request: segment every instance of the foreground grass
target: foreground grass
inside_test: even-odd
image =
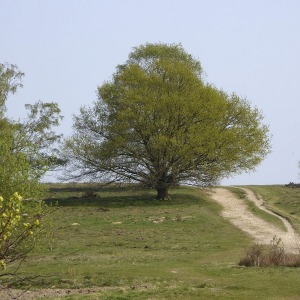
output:
[[[152,191],[135,189],[131,187],[102,187],[82,184],[70,185],[50,185],[49,203],[58,203],[60,208],[53,218],[54,240],[48,238],[38,246],[36,250],[24,264],[20,275],[24,276],[36,274],[42,275],[33,284],[33,288],[65,288],[78,289],[90,287],[98,287],[87,295],[65,297],[64,299],[254,299],[296,299],[300,293],[299,278],[300,270],[296,268],[245,268],[237,266],[239,260],[252,243],[249,237],[219,216],[220,208],[215,202],[211,201],[204,191],[190,188],[178,188],[171,191],[171,200],[159,201],[155,200]]]

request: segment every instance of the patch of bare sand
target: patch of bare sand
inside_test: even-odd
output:
[[[6,289],[0,290],[0,300],[10,300],[14,299],[19,300],[30,300],[47,298],[60,299],[69,296],[82,296],[87,295],[93,299],[101,299],[98,293],[104,290],[111,290],[115,289],[120,290],[120,288],[108,287],[96,287],[92,288],[82,288],[72,289],[74,288],[67,289],[49,288],[45,289],[31,290],[24,291],[17,289]],[[136,289],[143,289],[144,287],[137,286]],[[127,287],[128,289],[131,287]]]
[[[270,244],[270,242],[275,236],[281,239],[284,244],[286,252],[298,254],[300,249],[300,237],[294,230],[289,222],[285,219],[264,208],[264,202],[261,197],[257,198],[253,192],[248,189],[243,188],[247,195],[247,199],[254,202],[257,207],[273,215],[282,220],[286,228],[286,232],[270,223],[261,219],[249,211],[246,203],[231,192],[225,188],[214,188],[210,195],[213,199],[222,205],[223,209],[221,213],[222,216],[230,221],[237,227],[251,235],[257,244]]]
[[[24,291],[16,289],[5,289],[0,291],[0,299],[3,300],[10,300],[14,299],[23,300],[33,300],[39,298],[39,299],[46,298],[52,298],[57,299],[61,297],[70,296],[88,295],[92,295],[96,293],[97,289],[90,288],[88,289],[48,289],[32,290]]]

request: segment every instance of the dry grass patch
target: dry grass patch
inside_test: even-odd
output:
[[[286,252],[283,244],[281,238],[274,237],[270,243],[269,247],[266,250],[261,244],[256,244],[252,245],[248,251],[247,250],[246,256],[241,259],[239,263],[240,266],[253,267],[266,267],[275,266],[296,267],[300,267],[300,254],[291,254]]]

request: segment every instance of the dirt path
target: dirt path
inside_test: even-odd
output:
[[[217,188],[212,191],[211,196],[213,199],[222,205],[224,209],[221,213],[222,216],[230,221],[237,227],[251,235],[256,243],[263,244],[269,244],[273,237],[281,238],[284,244],[286,251],[290,253],[299,253],[300,247],[300,236],[296,234],[290,223],[285,219],[266,209],[263,205],[264,201],[261,197],[257,198],[253,192],[248,189],[243,188],[247,195],[247,199],[254,202],[259,208],[273,215],[282,220],[286,228],[286,232],[277,227],[259,218],[249,211],[246,204],[234,194],[227,189],[223,188]]]

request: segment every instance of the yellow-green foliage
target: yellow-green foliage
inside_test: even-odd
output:
[[[11,262],[24,257],[24,256],[32,246],[34,239],[34,234],[40,226],[39,213],[32,216],[25,213],[25,203],[21,196],[16,191],[13,196],[6,200],[0,196],[0,267],[2,270],[6,268],[7,263]]]

